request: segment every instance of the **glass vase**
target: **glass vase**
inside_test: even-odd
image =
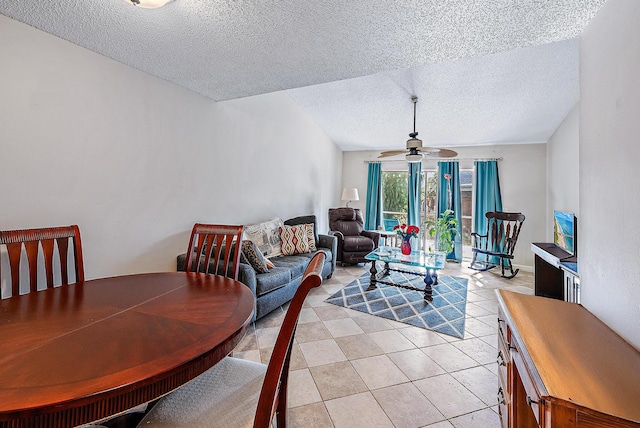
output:
[[[410,255],[411,253],[411,243],[410,241],[411,237],[409,236],[403,236],[402,239],[401,246],[401,250],[402,254],[406,255]]]

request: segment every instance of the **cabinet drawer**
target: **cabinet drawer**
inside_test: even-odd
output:
[[[504,339],[507,344],[509,339],[507,331],[506,318],[503,312],[501,307],[499,307],[498,312],[498,317],[497,319],[499,331],[499,335],[502,335]]]
[[[532,413],[539,426],[541,423],[541,417],[542,409],[540,396],[536,389],[524,362],[521,354],[518,349],[518,345],[514,343],[512,346],[512,351],[511,355],[513,364],[517,370],[519,376],[515,381],[519,381],[524,392],[524,396],[519,397],[516,401],[520,403],[524,403],[531,408]]]
[[[508,390],[507,386],[508,374],[508,365],[510,362],[510,355],[508,350],[508,346],[505,341],[502,335],[500,333],[498,336],[498,352],[497,356],[498,372],[498,376],[500,381],[500,385],[506,393]]]
[[[509,428],[508,407],[508,395],[507,393],[501,386],[498,391],[498,412],[502,428]]]

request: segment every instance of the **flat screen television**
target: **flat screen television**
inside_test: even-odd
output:
[[[576,219],[573,213],[558,211],[554,211],[554,244],[570,254],[575,256],[576,232]]]

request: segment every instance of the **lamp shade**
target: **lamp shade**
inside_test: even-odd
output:
[[[358,201],[359,197],[357,188],[344,188],[343,191],[342,196],[342,200],[344,201],[348,201],[346,205],[347,207],[349,206],[349,202],[354,201]]]
[[[342,200],[345,201],[358,201],[359,197],[357,188],[344,188],[343,191],[342,196]]]

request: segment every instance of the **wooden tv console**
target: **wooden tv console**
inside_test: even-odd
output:
[[[543,297],[526,295],[498,289],[499,312],[498,317],[499,332],[498,339],[499,411],[503,428],[517,428],[540,427],[553,428],[640,427],[640,352],[618,335],[581,305]]]

